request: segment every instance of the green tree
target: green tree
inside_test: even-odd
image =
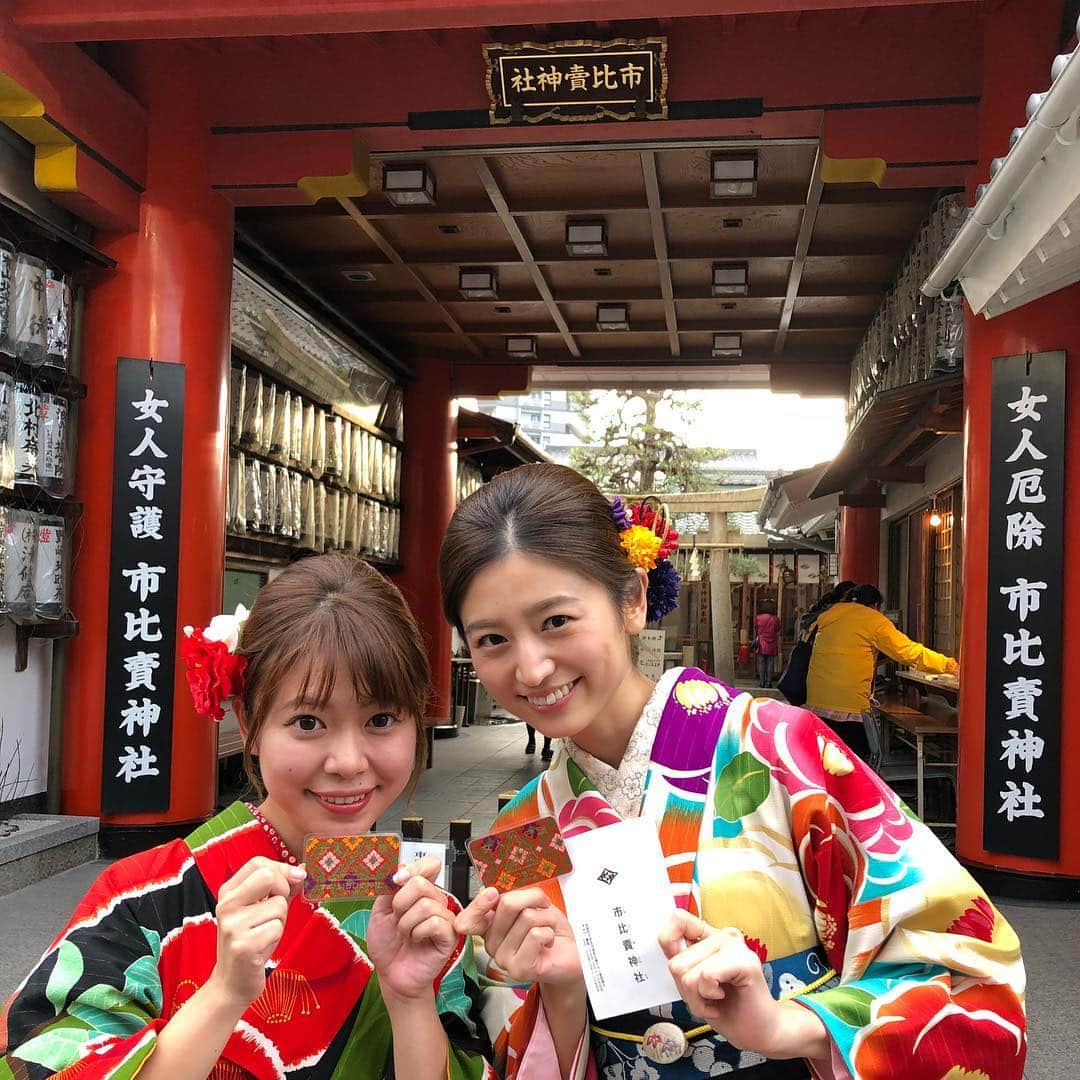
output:
[[[596,393],[576,393],[570,399],[574,408],[590,417],[588,443],[571,450],[570,464],[605,491],[643,494],[702,490],[705,482],[702,467],[726,455],[724,449],[689,447],[684,438],[664,426],[665,414],[673,414],[686,425],[693,424],[701,412],[701,403],[692,399],[684,392],[644,388]]]

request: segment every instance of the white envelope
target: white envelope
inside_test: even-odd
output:
[[[446,881],[447,875],[446,862],[447,846],[439,842],[402,840],[400,850],[399,863],[403,866],[430,854],[436,855],[442,862],[439,874],[435,881],[436,885],[445,890],[447,886]]]
[[[680,996],[668,969],[668,962],[658,943],[659,933],[676,908],[658,837],[652,820],[636,818],[588,831],[565,841],[575,869],[560,879],[568,917],[578,945],[586,986],[595,1017],[599,1020],[676,1001]]]

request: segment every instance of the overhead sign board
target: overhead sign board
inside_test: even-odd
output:
[[[492,124],[532,124],[544,122],[585,122],[589,121],[667,119],[666,39],[662,38],[602,42],[578,41],[545,44],[525,43],[512,45],[488,44],[484,46],[487,86],[490,99],[489,117]]]

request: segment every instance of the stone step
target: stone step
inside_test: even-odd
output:
[[[0,822],[0,895],[4,895],[63,871],[98,858],[99,819],[95,817],[59,816],[36,814],[19,814]]]

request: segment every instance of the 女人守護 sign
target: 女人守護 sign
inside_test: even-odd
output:
[[[102,811],[110,814],[168,810],[170,801],[173,696],[176,647],[183,417],[185,370],[182,365],[120,357],[118,361],[115,433],[102,784]]]

